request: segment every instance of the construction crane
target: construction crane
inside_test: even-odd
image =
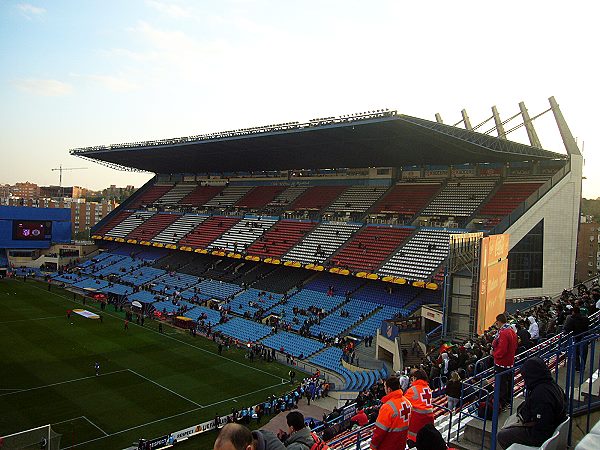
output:
[[[87,169],[87,167],[63,168],[62,165],[59,165],[59,168],[54,168],[50,170],[55,171],[59,171],[59,187],[62,197],[62,175],[63,171],[76,170],[82,170]]]

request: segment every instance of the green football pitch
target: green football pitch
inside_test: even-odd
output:
[[[146,321],[144,327],[131,323],[128,330],[124,330],[124,315],[109,306],[102,312],[103,322],[73,314],[67,319],[67,309],[84,308],[93,313],[100,312],[99,305],[88,301],[86,307],[69,292],[53,287],[49,293],[45,284],[32,281],[0,280],[0,436],[48,424],[61,436],[61,448],[90,449],[124,449],[142,437],[153,438],[200,423],[230,412],[231,408],[252,405],[264,400],[267,395],[283,393],[291,388],[286,382],[288,369],[283,365],[261,361],[249,362],[241,350],[228,350],[218,356],[214,342],[167,327],[159,334],[155,321]],[[215,433],[207,433],[180,445],[180,449],[211,449]],[[96,377],[94,365],[98,361],[101,372]]]

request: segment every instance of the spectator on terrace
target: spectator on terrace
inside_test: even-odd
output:
[[[539,339],[540,335],[539,325],[538,324],[533,316],[529,316],[528,319],[527,319],[530,325],[529,326],[528,331],[531,337],[531,341],[534,347],[537,344]]]
[[[446,385],[446,392],[448,403],[448,409],[452,411],[460,404],[460,400],[462,387],[462,382],[457,371],[452,372],[449,380]]]
[[[518,349],[517,353],[521,353],[523,351],[527,350],[533,346],[531,341],[531,337],[529,331],[525,327],[527,324],[527,322],[522,322],[524,323],[517,322],[516,325],[518,341]]]
[[[219,433],[214,445],[213,450],[282,450],[286,448],[277,437],[276,435],[271,432],[264,430],[251,431],[244,426],[234,423],[229,423],[224,426]]]
[[[572,314],[568,316],[565,322],[564,331],[568,333],[572,331],[575,343],[580,343],[582,338],[581,334],[589,330],[589,318],[581,314],[580,308],[577,306],[572,307]],[[575,371],[584,371],[586,362],[588,349],[586,344],[576,346],[576,356]]]
[[[415,442],[417,434],[423,426],[429,423],[433,425],[434,417],[432,403],[432,392],[429,386],[427,374],[421,369],[414,369],[410,375],[411,385],[403,395],[409,400],[412,405],[412,409],[408,434],[408,440]]]
[[[416,450],[447,450],[448,448],[444,439],[440,432],[432,424],[428,424],[422,428],[417,435],[416,442]]]
[[[360,427],[362,427],[368,424],[369,420],[364,410],[365,409],[359,409],[355,415],[351,417],[350,421],[356,424]]]
[[[384,387],[386,395],[381,399],[382,403],[377,418],[370,446],[371,450],[389,450],[404,449],[406,445],[412,407],[408,399],[404,397],[400,387],[399,379],[393,375],[385,381]]]
[[[514,366],[514,362],[517,349],[517,336],[515,332],[507,322],[505,314],[499,314],[496,318],[496,325],[498,330],[493,340],[490,354],[493,355],[496,374],[504,372]],[[500,403],[500,407],[504,409],[510,402],[510,390],[512,373],[508,372],[501,376],[499,385]]]
[[[551,372],[544,361],[538,357],[532,357],[525,361],[521,369],[521,373],[525,383],[526,393],[524,403],[518,407],[517,422],[500,430],[497,435],[498,445],[505,450],[514,443],[537,447],[550,437],[556,429],[567,417],[567,406],[565,394],[561,387],[555,382]]]

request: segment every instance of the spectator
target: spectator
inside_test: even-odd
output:
[[[286,448],[277,437],[271,432],[264,430],[250,432],[245,426],[233,423],[229,423],[222,428],[214,444],[213,450],[283,450]]]
[[[567,417],[567,406],[565,394],[562,389],[555,381],[545,362],[540,357],[532,357],[525,361],[521,369],[526,389],[525,401],[519,406],[517,414],[518,421],[500,430],[497,435],[498,445],[505,450],[514,443],[537,447],[549,438],[555,430]]]
[[[457,371],[452,372],[449,380],[446,386],[446,392],[448,403],[448,409],[452,411],[460,404],[460,400],[462,387],[462,382]]]
[[[416,440],[416,450],[447,450],[448,448],[441,434],[435,427],[433,424],[427,424],[422,428],[417,435]]]
[[[374,450],[388,450],[405,449],[407,440],[412,407],[410,401],[405,398],[400,388],[399,378],[392,376],[385,381],[384,387],[386,395],[381,399],[382,403],[377,418],[371,441],[370,448]]]
[[[369,420],[364,410],[365,409],[359,409],[355,415],[351,417],[350,421],[356,424],[361,427],[367,425],[369,421]]]
[[[412,408],[408,434],[409,441],[416,442],[416,437],[421,428],[428,423],[433,424],[435,418],[433,413],[432,400],[432,392],[429,386],[427,374],[421,369],[416,369],[412,371],[410,378],[411,380],[411,385],[405,393],[405,397],[410,401]]]
[[[577,343],[576,351],[575,370],[578,371],[584,371],[587,358],[587,344],[579,344],[582,338],[581,334],[589,330],[589,318],[581,314],[580,308],[577,306],[572,307],[572,314],[566,318],[564,329],[567,333],[572,332],[574,337],[574,342]]]
[[[505,314],[499,314],[496,318],[496,325],[498,330],[492,342],[492,349],[490,352],[494,359],[495,371],[496,374],[504,372],[513,367],[517,348],[517,336],[514,330],[507,322]],[[500,404],[500,408],[505,408],[511,401],[510,391],[512,373],[508,372],[500,376],[499,384]]]
[[[540,337],[539,326],[534,317],[529,315],[528,319],[529,323],[530,323],[528,331],[531,337],[531,340],[534,346],[538,343],[539,337]]]
[[[319,437],[305,426],[304,417],[299,411],[293,411],[288,413],[286,417],[287,424],[289,428],[289,434],[284,433],[280,430],[281,435],[279,437],[284,439],[285,448],[292,450],[310,450],[313,445],[317,442],[321,442]]]

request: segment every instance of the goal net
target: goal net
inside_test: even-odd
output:
[[[31,450],[35,449],[50,450],[59,450],[61,435],[53,431],[50,424],[40,427],[31,429],[16,433],[0,437],[0,450]]]

